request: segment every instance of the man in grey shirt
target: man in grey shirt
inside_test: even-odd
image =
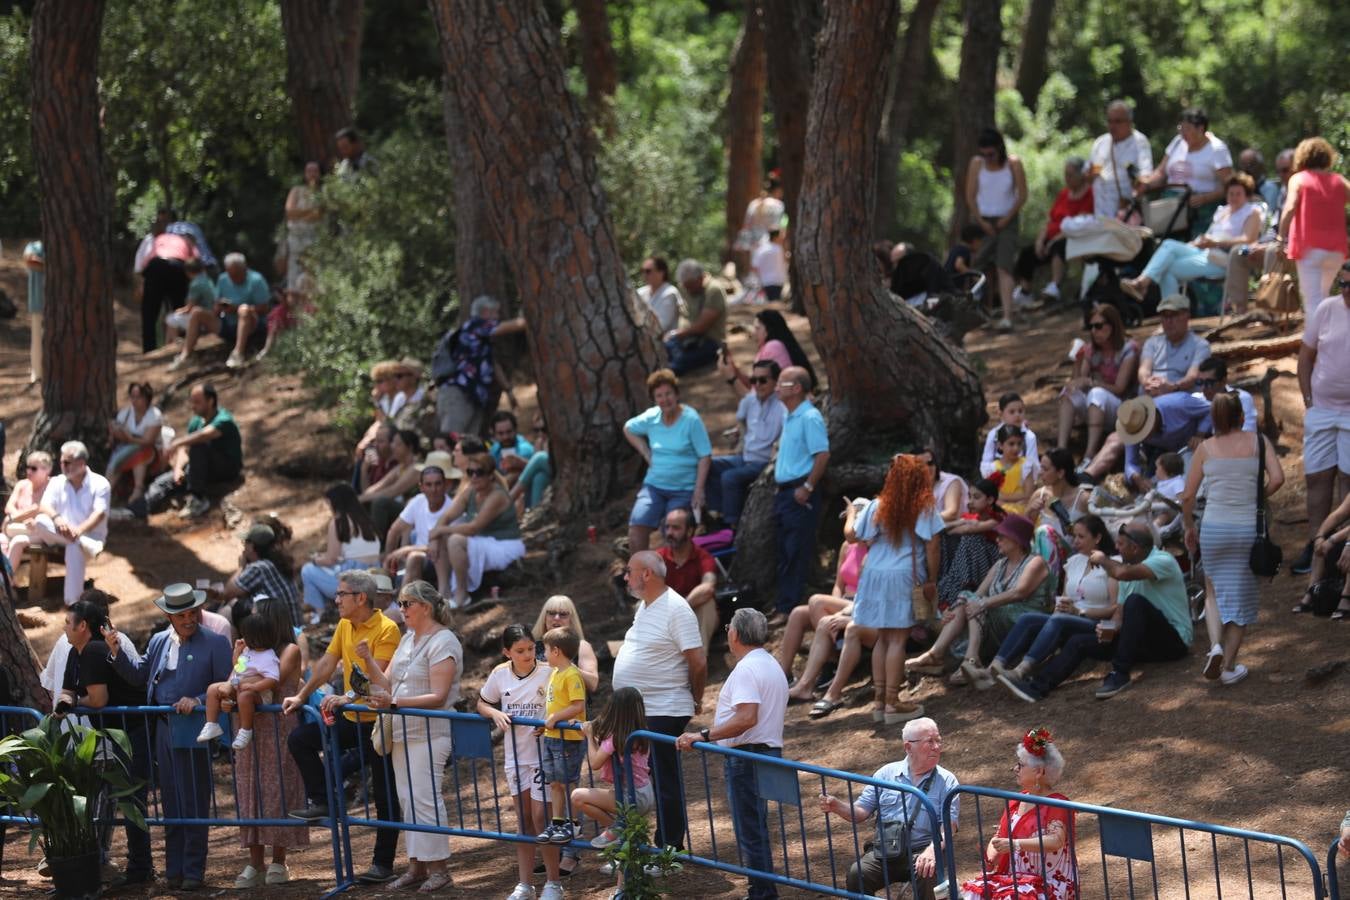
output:
[[[1174,392],[1193,392],[1201,361],[1210,356],[1210,347],[1207,341],[1190,331],[1189,301],[1182,295],[1172,295],[1163,299],[1158,306],[1162,329],[1160,333],[1150,336],[1143,345],[1138,372],[1140,393],[1155,397]]]
[[[707,484],[707,507],[720,512],[727,524],[734,528],[738,522],[748,488],[773,458],[775,445],[782,431],[786,410],[775,391],[781,369],[773,360],[760,360],[753,363],[750,391],[742,397],[737,410],[738,425],[744,440],[741,454],[713,456]],[[739,379],[734,377],[727,380],[739,389]]]

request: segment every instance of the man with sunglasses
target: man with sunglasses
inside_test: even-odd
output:
[[[749,391],[735,376],[726,378],[727,383],[743,395],[737,407],[736,418],[743,443],[740,453],[713,457],[707,483],[707,501],[709,509],[719,512],[728,526],[734,529],[738,523],[748,488],[773,459],[775,445],[780,437],[787,411],[777,394],[776,387],[781,370],[777,362],[767,359],[756,361],[753,365]]]
[[[1221,393],[1235,393],[1241,402],[1243,413],[1242,431],[1256,433],[1258,417],[1253,397],[1248,391],[1230,387],[1227,381],[1228,372],[1226,362],[1220,357],[1211,356],[1200,363],[1198,376],[1195,382],[1196,391],[1193,396],[1212,403],[1213,399]],[[1192,451],[1202,438],[1198,436],[1191,441]]]
[[[38,513],[29,529],[31,545],[64,546],[64,602],[68,607],[77,601],[84,589],[86,564],[101,552],[107,537],[111,487],[106,478],[88,469],[88,450],[80,441],[69,441],[62,445],[60,455],[61,474],[50,479],[40,501]]]
[[[426,562],[431,530],[435,527],[447,504],[447,482],[444,470],[440,466],[428,465],[421,471],[419,482],[420,492],[407,503],[389,530],[385,543],[386,554],[383,561],[384,568],[392,575],[396,576],[401,566],[405,571],[404,582],[422,579]]]

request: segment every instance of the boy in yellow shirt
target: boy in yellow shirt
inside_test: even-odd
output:
[[[567,628],[555,628],[545,633],[542,640],[546,649],[546,660],[552,671],[546,694],[546,713],[541,770],[545,782],[549,784],[552,807],[551,824],[536,837],[539,843],[568,844],[575,838],[575,827],[567,817],[566,799],[571,787],[579,783],[581,766],[586,746],[585,736],[578,730],[564,730],[557,727],[560,723],[571,722],[580,723],[586,720],[586,689],[579,670],[574,661],[579,651],[580,639]]]

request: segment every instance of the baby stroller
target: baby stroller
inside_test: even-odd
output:
[[[912,307],[928,316],[942,335],[957,346],[961,346],[965,333],[986,324],[988,319],[981,306],[979,298],[984,289],[985,279],[981,273],[969,272],[954,276],[947,273],[937,258],[923,251],[911,249],[895,263],[891,276],[890,291]]]

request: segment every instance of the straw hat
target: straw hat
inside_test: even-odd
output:
[[[1117,412],[1116,423],[1116,434],[1126,446],[1140,443],[1152,433],[1157,419],[1157,407],[1152,397],[1144,395],[1132,398],[1122,403]]]

